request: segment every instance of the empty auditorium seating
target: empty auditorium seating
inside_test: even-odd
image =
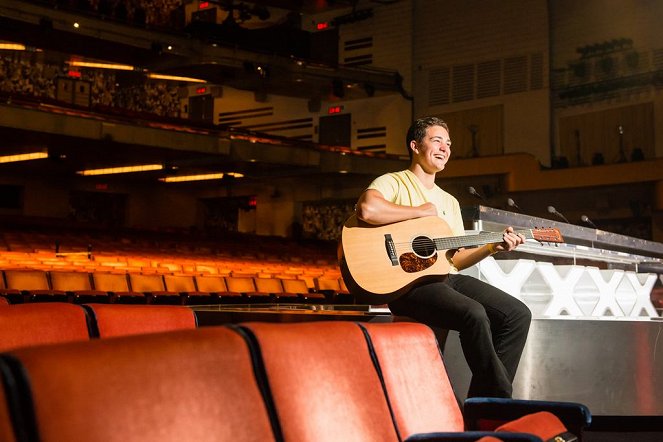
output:
[[[109,292],[98,290],[92,290],[91,275],[86,272],[64,271],[51,271],[50,274],[52,288],[60,292],[64,292],[70,295],[73,302],[77,303],[94,302],[108,302],[110,298]]]
[[[91,332],[93,336],[102,338],[167,331],[196,328],[197,324],[195,314],[190,308],[183,306],[157,305],[130,305],[108,304],[89,304],[84,305],[91,317]]]
[[[219,300],[222,302],[228,302],[241,299],[241,293],[234,292],[230,292],[227,286],[225,277],[215,274],[207,274],[195,276],[196,286],[202,292],[210,293],[212,297],[211,301]],[[194,301],[198,298],[191,298],[190,301]]]
[[[198,290],[195,281],[194,276],[178,274],[178,275],[163,275],[165,290],[169,292],[179,293],[182,298],[182,303],[187,304],[208,304],[214,302],[214,297],[211,293]]]
[[[25,440],[58,441],[62,440],[109,441],[153,440],[176,441],[312,440],[321,441],[475,440],[489,434],[503,440],[537,440],[538,431],[582,430],[543,412],[501,426],[510,433],[467,432],[448,383],[433,334],[423,325],[403,323],[360,325],[341,321],[286,324],[248,323],[238,327],[208,327],[20,349],[0,356],[0,375],[6,388],[16,433],[27,436]],[[548,403],[554,413],[558,405],[577,408],[577,404]],[[500,407],[507,416],[510,404],[503,402]],[[528,401],[516,401],[522,410]],[[4,414],[0,407],[0,426]]]
[[[97,271],[92,274],[92,277],[95,289],[106,292],[110,294],[114,303],[128,303],[133,304],[135,303],[142,304],[146,303],[146,297],[144,293],[133,291],[130,289],[127,275],[123,273],[110,273]]]
[[[52,290],[48,281],[48,277],[46,272],[42,270],[35,270],[23,269],[19,270],[5,270],[6,288],[14,292],[8,292],[7,296],[12,302],[35,301],[67,301],[67,296],[66,292],[57,290]],[[15,291],[20,292],[17,295]]]
[[[87,319],[84,309],[77,305],[66,303],[33,303],[12,305],[0,308],[0,352],[19,347],[35,345],[56,343],[89,339]]]
[[[283,286],[285,291],[289,293],[295,294],[299,297],[301,301],[306,302],[321,302],[326,300],[326,299],[323,293],[310,292],[304,280],[297,279],[282,279]]]
[[[29,400],[23,407],[23,422],[35,422],[35,426],[27,426],[28,440],[47,442],[80,440],[89,442],[130,441],[264,441],[275,440],[269,416],[253,371],[251,355],[243,338],[229,328],[217,327],[89,341],[85,344],[21,349],[10,354],[20,370],[10,370],[12,359],[4,358],[4,374],[9,370],[21,385],[30,385],[18,395]]]
[[[388,403],[383,393],[378,374],[375,370],[361,329],[355,323],[335,322],[320,326],[316,323],[302,323],[284,327],[280,324],[252,323],[245,325],[255,337],[261,353],[285,440],[300,441],[310,440],[325,441],[353,440],[360,441],[374,440],[397,441],[398,436],[390,416]]]
[[[243,276],[228,276],[226,280],[228,291],[242,297],[244,301],[265,302],[269,302],[270,298],[269,293],[262,293],[258,292],[255,286],[254,279],[253,277]]]
[[[256,288],[255,295],[266,296],[270,301],[277,302],[295,302],[300,299],[296,293],[285,292],[282,280],[277,278],[253,278]]]
[[[148,298],[148,302],[162,304],[181,304],[181,295],[177,292],[166,290],[164,283],[163,276],[160,274],[139,274],[131,273],[128,275],[132,291],[144,293]]]

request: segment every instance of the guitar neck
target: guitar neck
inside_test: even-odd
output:
[[[472,235],[468,235],[449,237],[438,238],[434,239],[435,245],[437,250],[445,250],[477,246],[492,243],[503,242],[503,232],[487,232]],[[529,230],[519,230],[515,232],[523,235],[527,239],[534,239],[532,232],[533,231]]]

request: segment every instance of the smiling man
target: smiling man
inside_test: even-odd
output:
[[[461,248],[452,252],[448,257],[451,268],[450,274],[442,281],[422,283],[388,304],[394,314],[407,316],[429,325],[459,331],[462,348],[473,375],[467,396],[511,397],[513,381],[526,340],[531,320],[531,313],[523,303],[506,293],[473,277],[458,274],[458,270],[464,269],[495,253],[513,250],[524,241],[524,236],[515,233],[510,226],[504,232],[501,242],[473,248]],[[452,236],[464,236],[464,228],[458,200],[435,184],[436,174],[444,169],[451,156],[451,141],[448,127],[444,121],[435,117],[417,119],[408,130],[406,144],[411,160],[409,169],[383,175],[375,179],[361,195],[357,204],[357,218],[374,225],[388,224],[428,216],[438,216],[447,223]]]

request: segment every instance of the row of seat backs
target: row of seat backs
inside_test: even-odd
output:
[[[433,334],[427,327],[416,323],[363,324],[339,321],[289,324],[250,323],[239,327],[221,326],[112,339],[19,349],[0,357],[0,366],[10,405],[7,415],[15,426],[15,435],[1,434],[8,441],[39,440],[43,442],[67,440],[105,441],[266,441],[270,440],[307,441],[399,441],[415,433],[435,431],[463,431],[463,419],[452,390]]]
[[[190,308],[183,306],[98,304],[75,305],[67,303],[53,302],[51,303],[31,303],[0,306],[0,351],[5,351],[21,347],[77,341],[85,341],[96,337],[104,338],[136,334],[195,328],[197,324],[195,313]]]
[[[219,296],[266,296],[316,298],[326,299],[322,293],[310,293],[305,281],[294,279],[236,277],[213,275],[198,276],[188,275],[134,274],[98,272],[49,271],[33,270],[4,270],[4,279],[0,278],[0,291],[8,295],[19,295],[24,292],[46,296],[71,294],[83,296],[106,296],[111,293],[117,296],[144,296],[148,294],[155,296],[179,296],[183,294],[190,296],[204,296],[212,294]]]

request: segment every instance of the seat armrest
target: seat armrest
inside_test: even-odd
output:
[[[518,433],[483,431],[467,431],[465,432],[443,432],[423,433],[415,434],[407,438],[404,442],[449,442],[476,441],[486,436],[492,436],[504,442],[542,442],[542,439],[532,434],[526,433]]]
[[[591,424],[591,413],[587,406],[579,403],[567,402],[509,399],[499,398],[469,398],[464,403],[464,419],[467,430],[481,430],[486,431],[493,430],[503,424],[528,414],[546,410],[559,418],[569,431],[577,435]]]

